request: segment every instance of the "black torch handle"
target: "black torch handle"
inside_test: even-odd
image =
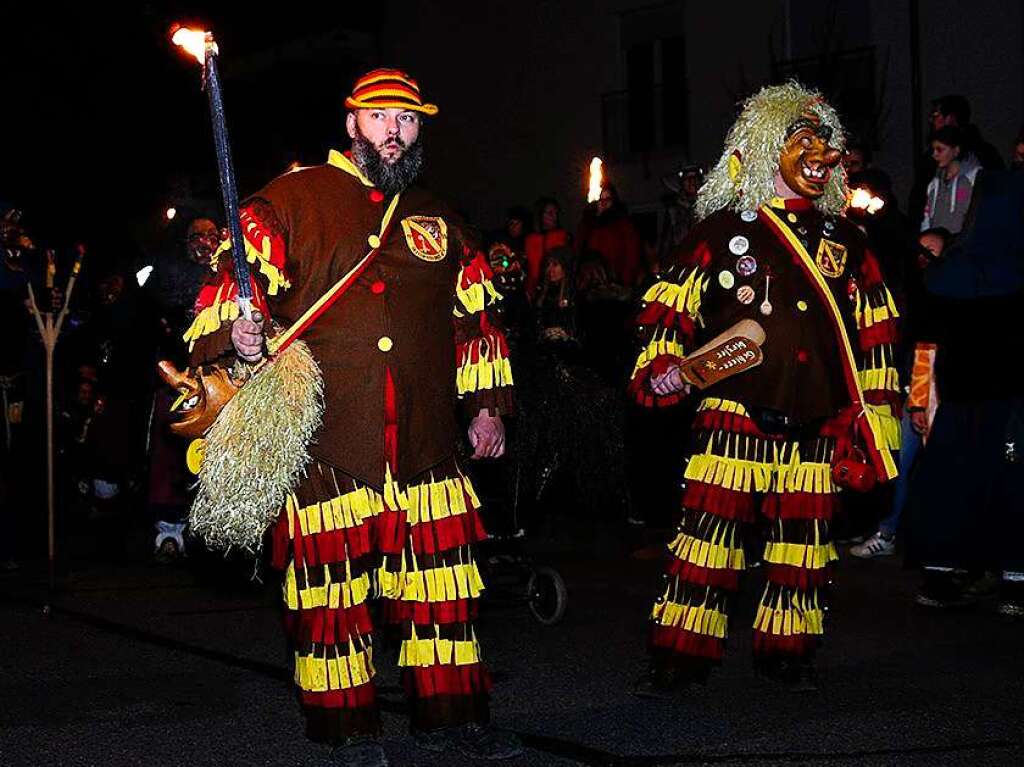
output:
[[[245,250],[239,215],[239,207],[235,177],[225,117],[220,77],[217,65],[217,55],[212,45],[207,45],[205,55],[205,83],[209,102],[223,204],[230,236],[235,278],[238,289],[239,303],[248,304],[252,298],[250,272]]]

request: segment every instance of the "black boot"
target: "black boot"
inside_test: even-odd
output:
[[[768,656],[760,657],[756,656],[754,660],[755,673],[761,678],[792,692],[802,692],[818,690],[817,676],[812,657],[803,658],[784,656]]]
[[[330,764],[339,767],[390,767],[385,751],[378,740],[367,737],[355,737],[347,740],[333,749],[331,753]]]
[[[457,751],[472,758],[488,760],[502,760],[517,756],[523,752],[523,746],[515,734],[492,727],[473,723],[413,733],[416,745],[422,749],[439,753]]]

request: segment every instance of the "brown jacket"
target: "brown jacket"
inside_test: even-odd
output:
[[[413,187],[402,193],[372,261],[342,297],[302,335],[322,369],[325,387],[325,422],[310,448],[312,456],[371,486],[383,487],[386,462],[397,481],[405,481],[453,456],[461,435],[454,406],[460,393],[472,415],[485,407],[500,415],[511,409],[510,374],[504,338],[489,312],[499,298],[490,283],[490,270],[462,224],[443,203],[421,188]],[[245,203],[243,215],[249,258],[274,321],[287,328],[376,245],[390,201],[371,185],[343,154],[332,152],[328,163],[279,176]],[[199,338],[193,349],[193,364],[206,363],[231,352],[228,321]],[[386,426],[397,440],[385,445]]]

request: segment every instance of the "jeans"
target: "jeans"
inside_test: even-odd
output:
[[[890,512],[879,524],[879,531],[888,538],[895,534],[905,507],[910,485],[910,474],[917,456],[923,445],[922,437],[914,430],[911,420],[909,410],[905,409],[901,421],[901,444],[899,458],[899,473],[895,483],[892,507]]]

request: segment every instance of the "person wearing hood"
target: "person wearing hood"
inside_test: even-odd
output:
[[[607,184],[602,187],[596,206],[596,216],[591,220],[585,221],[581,229],[579,240],[582,252],[592,251],[600,254],[610,278],[613,282],[630,289],[636,285],[644,270],[644,249],[643,242],[613,184]]]
[[[965,151],[965,141],[962,131],[952,126],[945,126],[934,132],[931,140],[932,154],[937,166],[936,174],[927,187],[925,209],[920,227],[921,231],[941,227],[954,234],[961,230],[970,204],[975,181],[981,166],[975,157]]]

